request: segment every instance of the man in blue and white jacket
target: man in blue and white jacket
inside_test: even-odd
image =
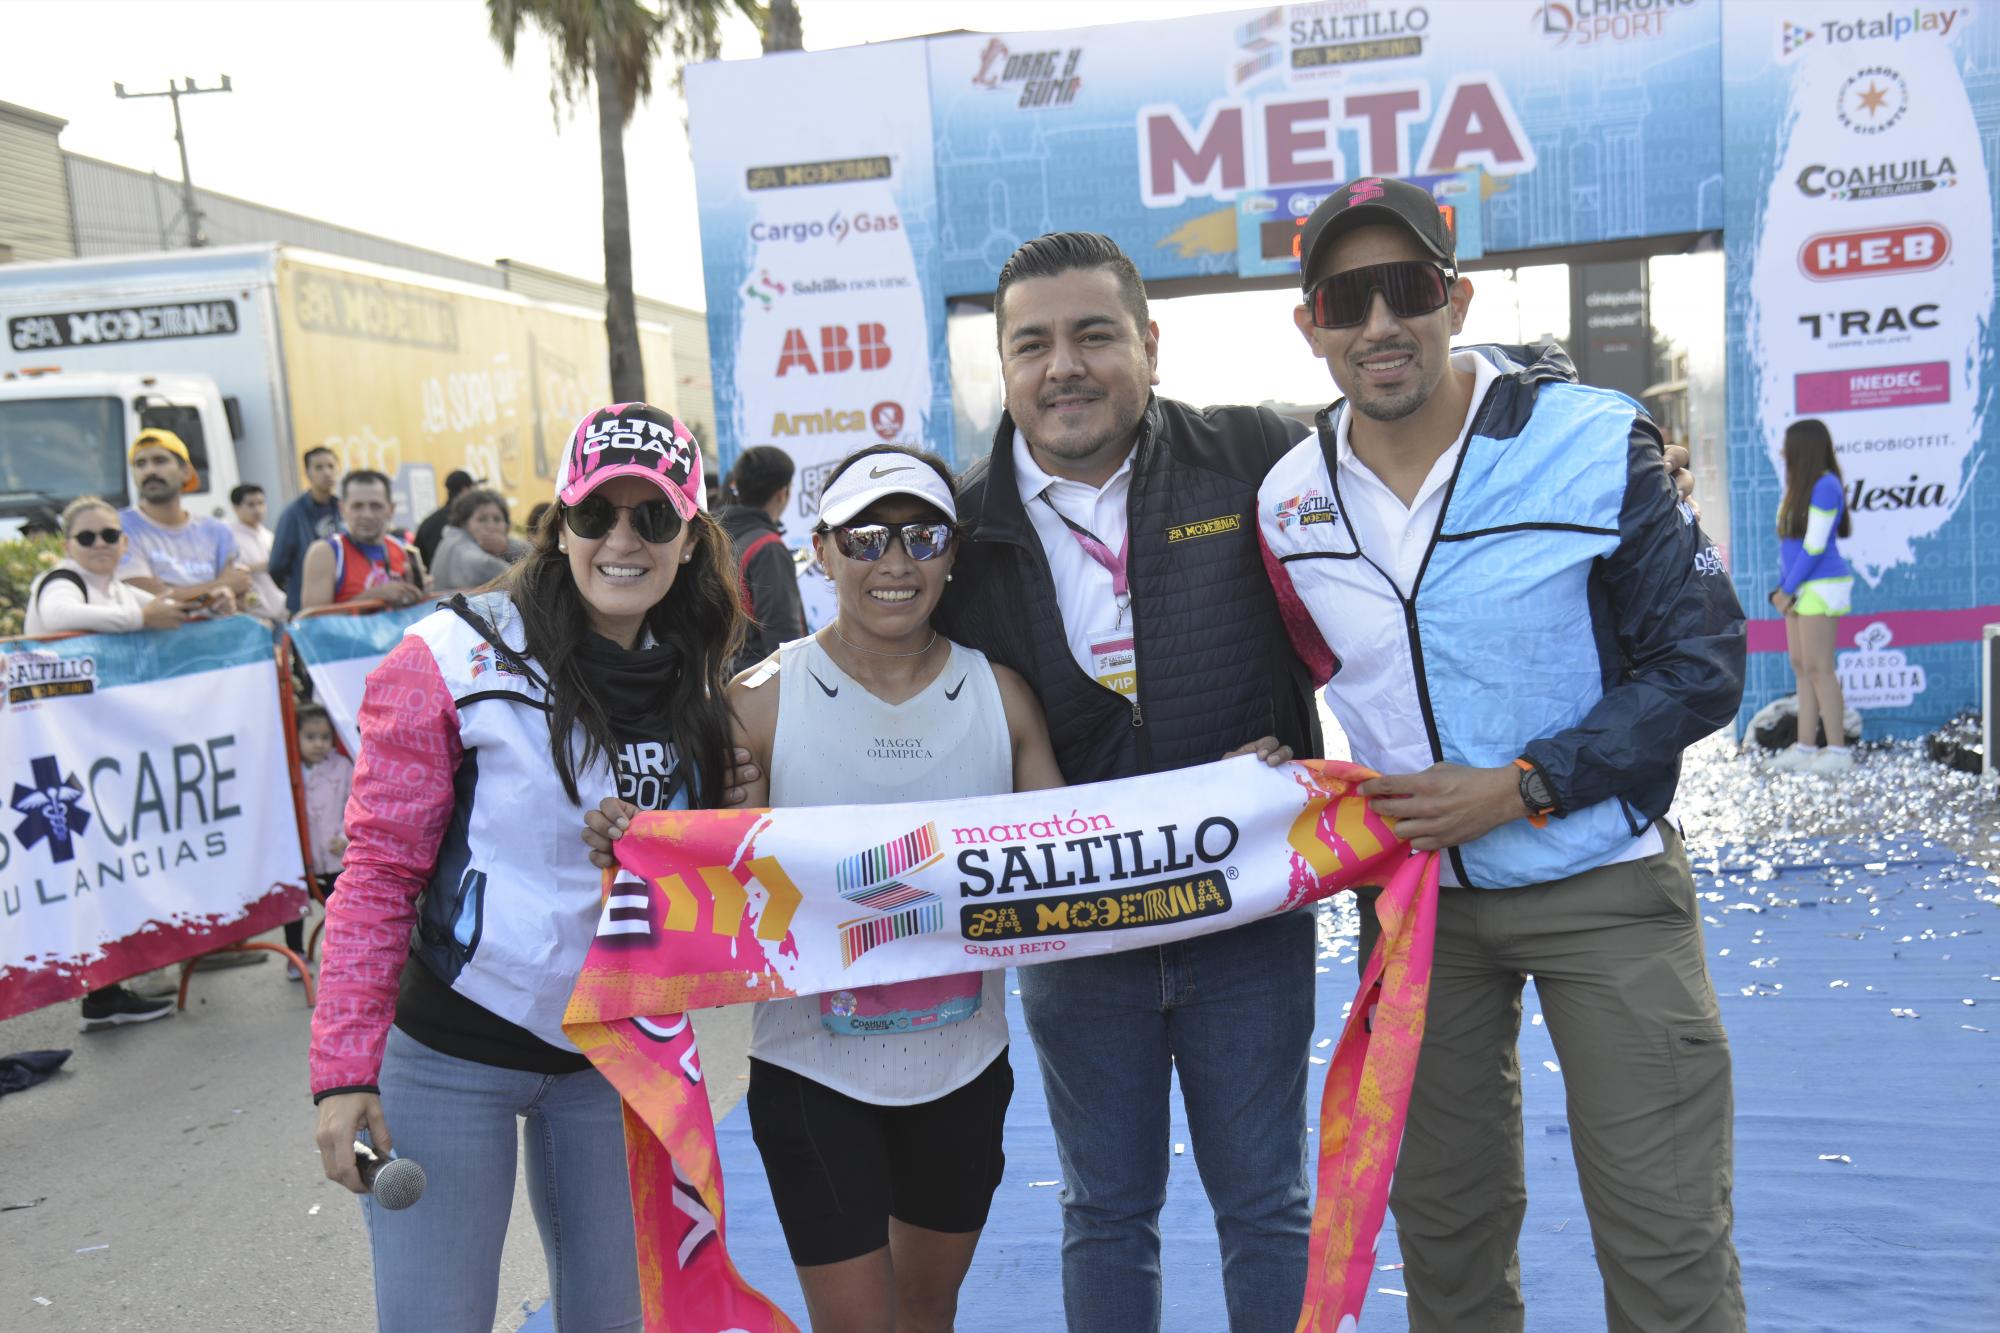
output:
[[[1704,958],[1697,898],[1678,835],[1666,821],[1684,747],[1733,719],[1745,665],[1744,617],[1718,554],[1662,469],[1659,430],[1632,399],[1579,384],[1559,347],[1449,349],[1472,298],[1471,282],[1456,273],[1451,233],[1426,190],[1376,177],[1335,192],[1307,221],[1298,327],[1344,394],[1260,486],[1259,517],[1266,559],[1290,633],[1361,762],[1384,774],[1362,788],[1418,849],[1446,849],[1428,1022],[1393,1193],[1414,1330],[1522,1329],[1517,1240],[1526,1204],[1517,1041],[1524,979],[1532,974],[1564,1069],[1575,1154],[1613,1328],[1740,1331],[1745,1317],[1731,1232],[1731,1059]]]

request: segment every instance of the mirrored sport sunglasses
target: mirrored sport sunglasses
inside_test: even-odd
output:
[[[106,546],[115,546],[123,537],[122,529],[114,526],[93,530],[79,530],[69,534],[79,545],[87,549],[92,547],[101,539]]]
[[[683,521],[671,502],[665,499],[645,501],[635,506],[614,505],[602,496],[589,496],[576,504],[563,507],[563,518],[568,530],[582,540],[595,540],[606,536],[615,528],[618,512],[623,511],[629,515],[633,531],[641,540],[650,544],[664,544],[673,541],[682,529]]]
[[[838,526],[830,529],[837,548],[848,558],[863,562],[876,562],[886,555],[892,540],[900,539],[904,549],[912,560],[922,562],[937,558],[948,550],[955,534],[955,526],[949,522],[914,522],[894,526],[878,524],[859,526]]]
[[[1320,281],[1310,291],[1307,302],[1313,325],[1326,329],[1351,328],[1366,322],[1374,291],[1381,291],[1391,313],[1399,319],[1410,319],[1436,312],[1447,303],[1450,282],[1456,275],[1437,263],[1421,259],[1380,264],[1338,273]]]

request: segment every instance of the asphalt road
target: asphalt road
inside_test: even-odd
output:
[[[76,1330],[80,1333],[204,1333],[237,1330],[355,1333],[374,1328],[370,1262],[358,1203],[320,1173],[304,1059],[311,1013],[275,955],[262,965],[196,975],[186,1012],[160,1022],[81,1035],[74,1001],[0,1023],[0,1054],[56,1047],[75,1052],[53,1080],[0,1101],[0,1331]],[[548,1297],[549,1285],[523,1183],[519,1179],[503,1263],[496,1329],[513,1330]],[[741,1097],[747,1076],[748,1008],[706,1014],[697,1024],[713,1104],[722,1115]],[[173,974],[156,972],[136,984],[164,991]]]

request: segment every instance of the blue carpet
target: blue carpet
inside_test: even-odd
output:
[[[1736,1060],[1736,1232],[1752,1327],[1763,1333],[1868,1329],[1984,1333],[2000,1328],[2000,941],[2000,887],[1941,848],[1912,840],[1864,863],[1848,848],[1785,864],[1742,854],[1699,865],[1709,958]],[[1007,1135],[1008,1169],[961,1301],[960,1333],[1060,1330],[1058,1173],[1038,1070],[1013,1004],[1015,1093]],[[1530,985],[1521,1040],[1530,1202],[1520,1247],[1529,1330],[1565,1333],[1604,1327],[1600,1286],[1574,1167],[1555,1055]],[[1216,1240],[1191,1154],[1175,1155],[1164,1217],[1165,1323],[1168,1333],[1212,1333],[1225,1328]],[[730,1249],[743,1273],[804,1325],[802,1302],[743,1110],[718,1127],[728,1197]],[[1351,910],[1325,915],[1316,1043],[1336,1038],[1355,983]],[[1364,1330],[1403,1329],[1402,1283],[1392,1219],[1384,1234]],[[1189,1141],[1176,1092],[1173,1140]],[[523,1327],[550,1330],[546,1308]]]

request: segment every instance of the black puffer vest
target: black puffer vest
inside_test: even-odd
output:
[[[1137,704],[1093,680],[1071,656],[1047,558],[1021,500],[1013,456],[1014,423],[1003,415],[991,453],[966,472],[958,504],[963,541],[956,557],[955,576],[934,619],[942,632],[1022,674],[1041,699],[1062,773],[1071,784],[1096,781],[1205,763],[1256,737],[1273,733],[1303,757],[1322,753],[1311,683],[1290,647],[1263,564],[1257,524],[1257,489],[1267,471],[1305,431],[1266,409],[1227,406],[1202,410],[1154,397],[1140,424],[1128,504],[1130,579],[1138,677]]]

